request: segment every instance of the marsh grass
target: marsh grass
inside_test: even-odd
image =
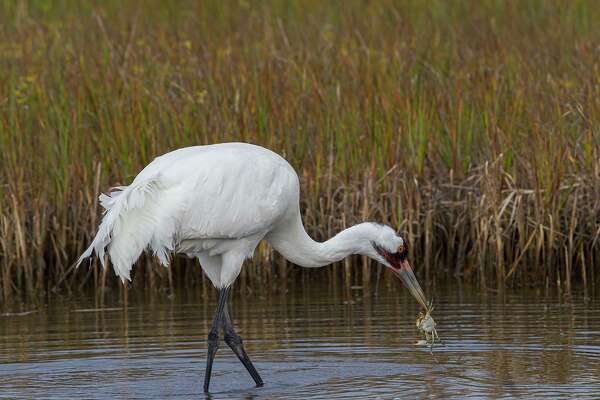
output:
[[[394,225],[410,239],[412,262],[427,281],[457,277],[489,288],[507,285],[559,286],[570,292],[574,279],[592,289],[600,276],[600,9],[593,1],[375,1],[321,1],[86,2],[38,1],[0,2],[0,290],[5,301],[16,294],[116,286],[117,280],[96,264],[73,272],[68,268],[90,240],[100,217],[97,195],[112,186],[126,184],[155,156],[183,146],[229,141],[246,141],[264,145],[284,155],[300,174],[305,225],[314,237],[321,240],[358,221],[373,220]],[[324,276],[333,284],[364,285],[389,281],[388,275],[359,258],[345,261],[338,267],[313,274],[288,266],[264,244],[240,277],[243,291],[266,285],[275,288]],[[178,258],[169,271],[149,262],[139,262],[133,282],[139,287],[207,286],[198,268]]]

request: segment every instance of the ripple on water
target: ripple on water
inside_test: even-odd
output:
[[[222,345],[216,358],[211,386],[214,399],[225,398],[378,398],[505,397],[540,396],[585,398],[600,393],[600,318],[596,301],[586,304],[576,299],[568,306],[527,293],[516,292],[505,297],[481,296],[472,291],[457,292],[450,288],[439,288],[436,294],[436,319],[444,345],[435,347],[432,355],[427,347],[413,345],[418,338],[414,326],[417,307],[404,289],[383,290],[376,296],[353,290],[351,300],[344,294],[326,293],[327,289],[312,287],[303,292],[255,299],[251,302],[233,298],[232,313],[249,352],[267,386],[253,389],[250,378],[226,346]],[[49,304],[47,308],[27,315],[0,317],[0,396],[31,398],[187,398],[201,393],[206,348],[205,338],[211,322],[213,303],[187,293],[179,293],[172,299],[136,297],[125,311],[116,301],[97,311],[92,298],[71,299]]]

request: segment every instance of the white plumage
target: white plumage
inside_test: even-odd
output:
[[[211,281],[219,290],[219,301],[208,339],[208,348],[204,390],[208,391],[213,361],[218,346],[219,330],[223,329],[225,340],[244,365],[258,386],[264,383],[244,350],[241,339],[235,332],[226,307],[230,285],[235,281],[246,258],[251,257],[259,242],[265,239],[288,260],[305,267],[319,267],[339,260],[351,254],[366,255],[391,268],[401,278],[421,304],[425,306],[424,296],[406,259],[407,251],[405,242],[389,227],[373,223],[362,223],[349,228],[322,244],[310,238],[303,227],[299,206],[299,179],[293,168],[279,155],[262,147],[241,143],[228,143],[179,149],[157,158],[144,168],[129,186],[120,187],[106,195],[100,195],[100,201],[105,213],[95,238],[78,260],[78,265],[95,251],[103,263],[106,249],[115,271],[122,281],[129,280],[132,266],[146,248],[151,250],[164,266],[168,266],[171,252],[182,253],[198,258],[203,269]]]
[[[106,247],[116,273],[123,281],[129,280],[132,266],[146,248],[151,250],[165,267],[169,265],[170,253],[175,252],[198,258],[204,271],[217,288],[229,286],[239,274],[244,259],[251,257],[260,240],[265,239],[292,262],[306,267],[323,266],[353,253],[367,255],[388,266],[388,262],[374,250],[371,241],[393,253],[404,241],[390,228],[379,224],[365,223],[350,228],[324,243],[314,242],[306,233],[302,224],[299,207],[299,183],[297,175],[288,162],[274,152],[258,146],[242,143],[226,143],[182,148],[158,157],[142,170],[129,186],[118,187],[107,195],[100,195],[100,201],[105,213],[97,233],[91,244],[78,260],[78,264],[95,251],[103,263]]]

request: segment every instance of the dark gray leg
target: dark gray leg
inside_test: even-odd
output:
[[[212,326],[208,335],[208,344],[207,361],[205,373],[204,388],[206,394],[209,390],[209,386],[214,358],[219,346],[219,329],[223,322],[224,316],[224,308],[225,308],[229,292],[229,288],[219,289],[219,295],[217,307],[214,317]]]
[[[254,380],[257,387],[263,386],[263,382],[248,356],[243,346],[242,339],[234,330],[228,310],[227,305],[225,305],[223,324],[224,340],[227,344],[237,356]]]

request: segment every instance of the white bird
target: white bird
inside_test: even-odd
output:
[[[77,266],[95,251],[104,268],[104,255],[107,250],[115,272],[123,282],[130,279],[130,269],[145,249],[151,250],[164,266],[169,266],[170,253],[182,253],[198,259],[202,268],[219,293],[219,299],[211,330],[208,335],[208,349],[204,388],[208,392],[213,360],[219,344],[219,329],[223,328],[225,341],[244,365],[258,386],[264,383],[244,350],[241,338],[235,333],[226,305],[230,288],[239,274],[245,259],[250,258],[261,240],[265,240],[288,260],[303,267],[319,267],[333,263],[353,254],[365,255],[390,268],[400,277],[418,301],[425,307],[425,297],[407,261],[407,244],[392,228],[375,223],[365,222],[348,228],[323,243],[313,241],[304,229],[299,206],[299,179],[293,168],[284,158],[266,148],[244,143],[224,143],[178,149],[156,158],[140,172],[129,186],[118,187],[107,195],[100,195],[100,202],[105,211],[96,235],[91,244],[77,261]]]

